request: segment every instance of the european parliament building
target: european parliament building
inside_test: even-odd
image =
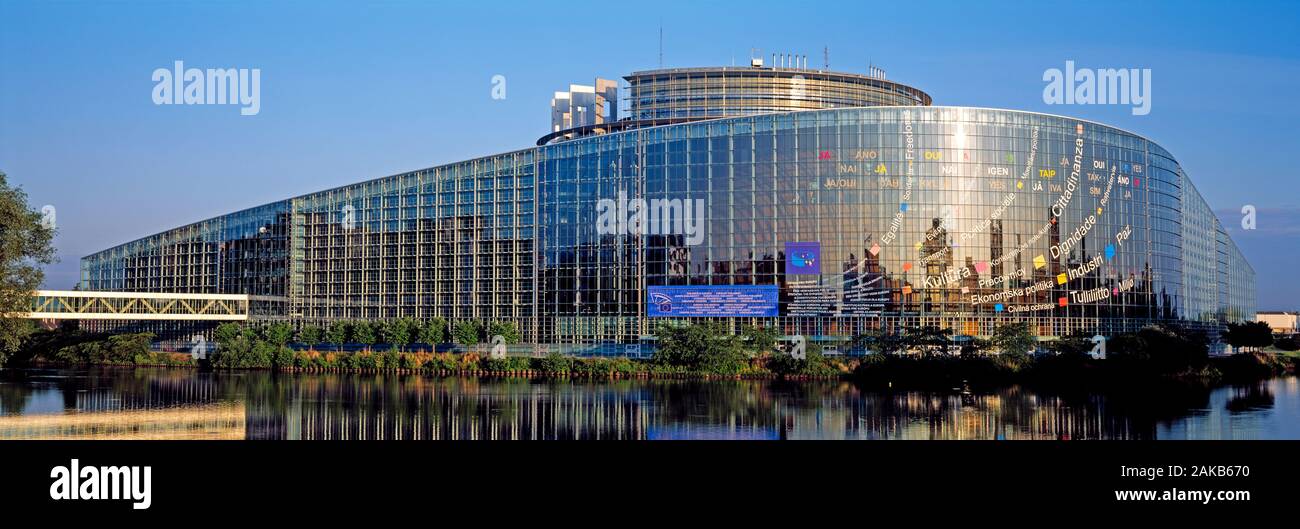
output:
[[[988,336],[997,325],[1027,320],[1043,338],[1081,331],[1111,335],[1166,321],[1209,330],[1254,317],[1255,274],[1171,153],[1134,133],[1075,118],[1009,110],[934,106],[925,92],[886,79],[882,72],[860,75],[754,61],[749,67],[664,69],[628,74],[623,118],[570,121],[526,149],[393,175],[307,194],[178,227],[89,255],[81,260],[81,290],[249,294],[256,319],[322,324],[337,320],[412,318],[515,322],[528,344],[646,344],[657,323],[687,319],[774,326],[785,332],[833,342],[873,329],[934,325],[965,335]],[[136,323],[166,335],[196,330],[188,324]]]

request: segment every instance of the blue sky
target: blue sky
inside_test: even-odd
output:
[[[890,78],[927,90],[937,103],[1043,111],[1100,121],[1145,135],[1172,151],[1231,231],[1258,273],[1260,309],[1297,309],[1300,290],[1293,263],[1300,262],[1300,185],[1296,179],[1300,78],[1300,6],[1293,2],[1220,3],[1202,2],[1017,2],[989,5],[961,2],[602,2],[531,3],[496,1],[448,5],[430,2],[31,2],[2,0],[0,12],[0,169],[29,192],[33,204],[57,207],[59,264],[48,269],[47,287],[72,287],[80,256],[166,228],[310,191],[531,145],[548,127],[549,97],[557,88],[658,66],[658,33],[662,23],[665,67],[744,63],[753,49],[809,55],[809,65],[819,65],[828,46],[831,69],[864,72],[871,62],[886,69]],[[261,113],[244,117],[232,106],[155,106],[150,73],[179,59],[194,67],[261,68]],[[1063,68],[1066,60],[1094,68],[1151,68],[1151,114],[1134,117],[1126,106],[1048,106],[1042,99],[1044,69]],[[1258,230],[1240,230],[1240,208],[1248,203],[1258,208]],[[507,99],[491,99],[491,77],[506,75]]]

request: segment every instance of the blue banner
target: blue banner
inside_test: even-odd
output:
[[[706,286],[648,286],[648,317],[774,317],[779,315],[779,294],[777,285],[718,285]]]

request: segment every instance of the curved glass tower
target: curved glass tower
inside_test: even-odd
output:
[[[689,118],[714,118],[763,113],[816,109],[875,106],[930,105],[931,97],[920,90],[879,77],[804,68],[716,67],[665,69],[637,72],[627,75],[632,120],[667,120]]]
[[[643,341],[659,321],[688,318],[776,326],[784,332],[837,341],[871,329],[933,324],[966,335],[989,335],[996,325],[1028,320],[1042,337],[1081,331],[1111,335],[1161,321],[1212,330],[1254,316],[1254,273],[1172,155],[1142,136],[1096,123],[1058,116],[1006,110],[929,106],[927,97],[911,106],[872,106],[769,112],[623,130],[400,174],[306,195],[184,226],[93,254],[82,260],[82,290],[249,293],[257,297],[259,318],[321,323],[341,319],[433,318],[517,322],[527,342],[567,344],[634,344]]]

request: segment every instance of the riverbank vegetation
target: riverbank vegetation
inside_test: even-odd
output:
[[[34,330],[28,335],[24,345],[7,365],[17,365],[39,363],[48,363],[79,366],[90,365],[146,366],[195,366],[191,355],[183,353],[157,352],[149,349],[155,336],[149,333],[133,333],[110,335],[102,335],[82,332],[69,326],[63,326],[54,330]]]
[[[366,322],[342,322],[321,330],[309,326],[299,330],[294,341],[289,328],[281,324],[259,328],[224,323],[213,333],[218,349],[202,365],[223,369],[382,370],[394,369],[446,373],[470,373],[587,376],[750,377],[835,377],[851,373],[851,364],[826,358],[814,344],[808,347],[804,359],[778,352],[779,333],[771,329],[751,328],[736,336],[719,324],[663,326],[656,333],[660,346],[650,359],[579,357],[553,353],[542,356],[491,355],[492,338],[499,336],[505,345],[519,342],[518,329],[507,323],[457,322],[454,326],[437,319],[426,323],[398,320],[377,326]],[[455,352],[436,352],[441,341],[449,337],[457,347]],[[363,350],[348,352],[345,346],[364,345]]]
[[[971,384],[990,386],[1017,383],[1029,385],[1060,385],[1132,384],[1155,380],[1169,380],[1208,385],[1258,380],[1296,371],[1298,361],[1295,357],[1256,353],[1210,357],[1206,335],[1176,327],[1152,326],[1111,337],[1100,351],[1090,335],[1075,333],[1053,341],[1035,343],[1027,324],[1013,324],[997,328],[991,340],[970,339],[962,342],[960,354],[945,353],[933,345],[935,329],[923,329],[886,336],[870,335],[859,340],[868,343],[885,343],[885,354],[866,355],[854,370],[854,377],[869,384],[941,388],[956,387]],[[1030,354],[1036,344],[1043,349]]]
[[[848,378],[867,385],[945,389],[969,385],[1130,383],[1158,379],[1210,384],[1258,380],[1294,370],[1300,356],[1257,353],[1210,357],[1205,336],[1177,328],[1153,326],[1111,338],[1101,359],[1090,336],[1075,334],[1051,342],[1037,342],[1027,324],[1000,325],[989,338],[953,337],[945,328],[921,327],[863,334],[844,344],[840,354],[827,355],[816,341],[797,344],[771,327],[745,327],[735,334],[723,323],[661,325],[655,330],[656,350],[651,358],[579,357],[556,354],[529,356],[491,354],[494,335],[506,343],[518,343],[519,331],[506,323],[397,320],[385,323],[339,322],[324,328],[307,326],[295,331],[285,323],[254,327],[231,323],[219,326],[214,333],[216,350],[206,355],[149,351],[150,334],[92,335],[68,328],[32,334],[24,358],[35,363],[185,366],[219,369],[270,369],[286,371],[384,371],[515,376],[727,378]]]

